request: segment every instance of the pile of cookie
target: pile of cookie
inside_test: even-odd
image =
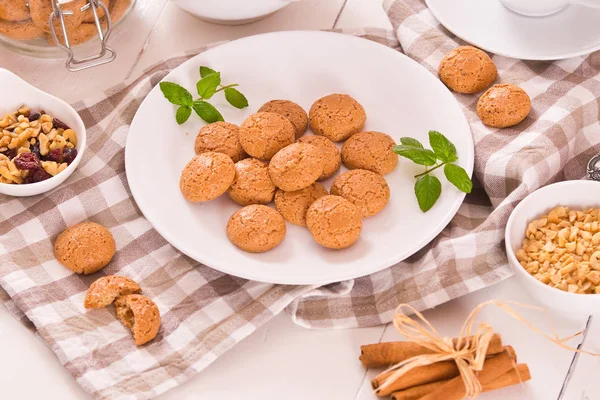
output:
[[[93,282],[88,289],[84,302],[84,307],[90,309],[102,308],[114,303],[116,316],[125,326],[131,330],[136,345],[140,346],[155,338],[160,328],[160,313],[156,304],[149,298],[140,294],[142,290],[138,284],[129,278],[118,276],[104,276]],[[99,271],[110,263],[116,251],[116,243],[110,231],[102,225],[91,222],[83,222],[68,228],[59,235],[55,242],[54,253],[57,260],[63,265],[77,274],[88,275]]]
[[[0,34],[13,39],[25,41],[46,38],[49,44],[56,45],[50,33],[50,27],[49,18],[53,11],[52,0],[0,0]],[[75,0],[61,4],[61,10],[70,14],[64,14],[65,25],[69,39],[71,45],[79,45],[97,36],[98,32],[91,9],[87,6],[89,0]],[[132,0],[101,0],[103,4],[107,6],[113,24],[122,18],[126,11],[130,8]],[[54,27],[60,41],[64,43],[60,22],[55,18]],[[102,26],[106,30],[106,23],[103,9],[98,9],[98,14],[101,19]]]
[[[390,198],[390,189],[383,176],[393,170],[398,162],[398,157],[392,150],[396,143],[391,137],[381,132],[362,132],[366,121],[365,109],[354,99],[347,94],[332,94],[315,101],[308,114],[296,103],[286,100],[275,100],[268,102],[239,126],[225,122],[218,122],[202,127],[195,141],[196,156],[185,166],[180,179],[180,188],[184,197],[191,202],[209,201],[225,193],[236,203],[244,207],[230,217],[226,229],[229,240],[244,251],[256,253],[268,251],[282,242],[286,233],[286,221],[299,226],[306,226],[314,239],[323,246],[332,249],[342,249],[350,246],[358,240],[362,229],[362,219],[380,213]],[[332,177],[338,172],[342,163],[350,170],[335,177],[329,192],[320,182]],[[315,135],[304,136],[309,124]],[[276,209],[265,206],[274,200]],[[335,143],[345,141],[340,151]]]
[[[479,99],[476,107],[477,113],[483,124],[497,128],[507,128],[518,124],[526,118],[531,109],[531,100],[527,93],[521,88],[512,84],[498,84],[491,86],[497,78],[498,72],[494,63],[486,52],[471,46],[461,46],[452,50],[445,55],[439,65],[438,74],[441,80],[447,87],[456,92],[466,94],[474,94],[486,90]]]

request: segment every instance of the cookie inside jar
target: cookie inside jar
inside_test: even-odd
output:
[[[65,58],[65,52],[57,44],[52,34],[49,19],[54,10],[52,2],[57,1],[63,13],[63,19],[70,47],[77,46],[86,47],[81,51],[84,53],[97,51],[100,42],[98,29],[90,2],[97,1],[96,13],[103,31],[106,32],[108,25],[106,13],[100,3],[105,6],[110,16],[112,27],[111,36],[119,33],[114,31],[118,26],[120,21],[132,10],[136,0],[0,0],[0,42],[14,50],[31,56],[43,58]],[[62,27],[59,18],[54,18],[54,31],[59,42],[64,45],[65,41]]]

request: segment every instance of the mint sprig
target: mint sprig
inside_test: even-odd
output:
[[[441,195],[441,181],[430,173],[439,168],[444,167],[444,174],[449,182],[453,184],[457,189],[466,193],[470,193],[472,189],[472,182],[467,173],[463,168],[458,165],[454,164],[458,159],[456,148],[444,135],[439,132],[433,130],[429,132],[429,143],[432,149],[427,149],[416,139],[408,137],[404,137],[399,140],[401,144],[394,147],[394,152],[405,158],[409,159],[415,163],[426,167],[425,172],[415,175],[416,180],[414,190],[420,208],[424,213],[431,209]]]
[[[160,89],[167,100],[173,104],[179,106],[175,114],[176,122],[181,125],[186,122],[189,118],[193,110],[197,115],[207,123],[211,123],[219,121],[224,121],[222,114],[211,104],[207,100],[211,99],[216,93],[223,91],[225,95],[225,99],[234,107],[240,109],[244,108],[248,106],[248,102],[246,98],[238,89],[234,89],[239,84],[221,85],[221,73],[202,65],[199,70],[201,79],[197,82],[196,87],[199,97],[195,100],[190,92],[183,87],[175,83],[169,82],[160,82]]]

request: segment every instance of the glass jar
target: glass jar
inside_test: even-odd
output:
[[[64,49],[57,46],[50,32],[50,14],[52,10],[52,0],[14,0],[0,5],[0,43],[15,51],[32,57],[61,59],[67,56]],[[70,44],[74,52],[81,53],[86,55],[98,53],[102,47],[94,17],[87,0],[58,0],[64,14],[64,19]],[[134,7],[136,0],[99,0],[108,8],[112,23],[111,37],[115,34],[122,22]],[[59,39],[64,44],[61,23],[56,19],[54,25]],[[107,25],[103,9],[97,8],[103,30],[106,31]]]

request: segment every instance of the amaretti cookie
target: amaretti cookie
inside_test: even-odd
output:
[[[438,70],[438,74],[442,82],[452,90],[456,92],[469,94],[481,92],[493,84],[498,75],[497,68],[486,52],[471,46],[461,46],[452,50],[445,55],[441,61]]]
[[[390,195],[390,189],[385,179],[380,175],[371,171],[358,169],[345,172],[334,179],[330,190],[331,194],[343,197],[356,206],[360,212],[363,218],[375,215],[381,211],[389,201]]]
[[[321,184],[317,182],[305,188],[295,191],[285,191],[278,189],[275,196],[275,205],[277,210],[283,217],[287,221],[293,224],[301,226],[306,226],[306,215],[308,208],[319,198],[328,195],[327,189]]]
[[[45,32],[50,32],[50,26],[49,19],[54,10],[53,9],[52,1],[44,0],[29,0],[29,6],[31,18],[36,25]],[[71,14],[64,14],[64,23],[68,31],[82,24],[83,20],[83,12],[80,10],[87,4],[87,0],[75,0],[70,2],[61,4],[61,8],[63,11],[67,11]],[[57,32],[62,29],[61,23],[55,17],[54,21],[54,25]]]
[[[227,190],[233,182],[235,175],[235,167],[233,161],[226,155],[222,153],[211,152],[207,152],[195,156],[185,167],[182,172],[180,180],[180,189],[183,195],[188,201],[195,202],[208,201],[217,198]]]
[[[239,141],[239,132],[240,128],[236,125],[226,122],[220,121],[203,126],[200,130],[196,138],[194,147],[196,154],[201,154],[207,152],[217,152],[225,154],[230,157],[234,164],[247,157]]]
[[[21,21],[28,20],[30,16],[28,5],[28,0],[0,0],[0,19],[7,21]]]
[[[278,151],[294,142],[295,138],[295,129],[291,122],[286,118],[278,114],[267,112],[259,112],[248,117],[243,123],[240,128],[239,137],[242,147],[246,153],[253,157],[263,160],[270,160]]]
[[[161,323],[159,310],[156,304],[152,300],[145,296],[138,294],[131,294],[118,297],[114,303],[117,318],[128,328],[132,331],[136,345],[140,346],[154,339],[158,333]]]
[[[365,169],[379,174],[384,175],[392,171],[396,166],[398,162],[398,155],[392,150],[396,143],[389,135],[380,132],[370,131],[356,134],[346,141],[342,147],[341,153],[342,161],[347,168],[352,169]]]
[[[54,249],[54,253],[56,258],[60,263],[74,272],[80,274],[91,274],[103,268],[110,262],[116,251],[116,245],[113,237],[109,230],[103,226],[99,224],[91,222],[84,222],[68,228],[59,235],[55,242]]]
[[[317,100],[311,107],[309,113],[309,124],[314,133],[326,137],[332,141],[337,142],[346,140],[354,134],[361,131],[364,127],[366,120],[366,114],[364,109],[357,101],[347,94],[331,94]]]
[[[283,217],[274,209],[264,205],[249,205],[239,210],[232,215],[229,220],[226,228],[227,236],[232,243],[241,249],[248,252],[255,253],[265,252],[272,249],[281,243],[285,236],[286,232],[286,226]]]
[[[323,160],[323,172],[318,180],[321,181],[327,179],[335,174],[339,169],[341,165],[341,157],[339,148],[330,140],[323,136],[309,135],[311,136],[305,136],[299,139],[298,142],[310,144],[315,146],[321,150],[321,156]]]
[[[323,173],[323,162],[320,150],[316,147],[305,143],[294,143],[284,148],[275,155],[269,164],[268,169],[269,174],[273,183],[279,188],[286,191],[293,191],[302,189],[314,183]]]
[[[2,34],[13,39],[20,40],[33,40],[44,36],[44,31],[35,24],[34,24],[32,20],[28,20],[15,22],[0,20],[0,34]]]
[[[239,161],[235,165],[235,177],[233,182],[227,191],[228,196],[236,203],[243,206],[254,204],[266,204],[272,202],[276,191],[276,188],[271,179],[268,172],[268,168],[265,162],[252,158],[249,158]]]
[[[477,113],[483,123],[488,126],[498,128],[504,128],[516,125],[523,121],[527,116],[531,109],[531,103],[530,98],[526,92],[521,88],[517,86],[509,84],[497,84],[488,89],[479,99],[477,105]]]
[[[308,209],[306,217],[306,224],[312,236],[317,242],[325,247],[333,249],[342,249],[350,246],[358,240],[362,229],[362,225],[361,214],[357,207],[341,196],[329,195],[317,199]]]
[[[308,115],[300,105],[288,100],[273,100],[264,104],[257,112],[272,112],[283,116],[289,120],[292,124],[294,126],[296,139],[300,138],[306,131],[308,127]]]
[[[139,285],[134,281],[126,277],[112,275],[99,278],[91,284],[86,294],[84,302],[84,307],[89,309],[106,307],[111,304],[120,296],[139,293],[142,291]]]

